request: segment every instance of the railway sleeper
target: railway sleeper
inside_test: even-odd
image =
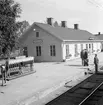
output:
[[[87,102],[81,105],[99,105],[97,103],[99,102],[96,101],[91,101]]]
[[[88,80],[88,82],[95,83],[101,83],[103,80],[96,80],[92,79],[94,80]]]
[[[80,89],[91,90],[94,88],[92,87],[93,88],[88,87],[80,87]]]
[[[71,98],[67,98],[69,99],[64,101],[66,101],[74,103],[76,105],[77,105],[85,98],[75,97],[69,97]]]
[[[93,97],[102,97],[103,95],[103,94],[94,94]]]
[[[81,94],[76,93],[72,94],[69,94],[66,96],[71,97],[75,97],[82,98],[87,96],[85,94]]]
[[[99,89],[99,90],[103,90],[103,84]]]
[[[101,90],[99,90],[94,93],[96,94],[99,95],[97,94],[103,95],[103,91]]]
[[[79,89],[81,88],[77,89],[74,93],[83,94],[87,95],[91,92],[90,91],[85,89]]]
[[[92,97],[88,100],[91,101],[98,101],[102,98],[100,97]]]
[[[58,97],[52,101],[47,104],[47,105],[55,105],[55,103],[58,103],[56,105],[64,105],[65,101],[66,102],[74,103],[73,104],[74,105],[75,102],[76,103],[78,103],[82,101],[83,99],[84,98],[72,97],[62,96],[64,97]],[[79,104],[75,104],[76,105],[77,105]],[[49,103],[50,103],[51,104],[49,104]],[[59,104],[59,103],[60,103],[61,104]]]
[[[92,96],[91,98],[87,100],[88,101],[81,105],[99,105],[96,103],[98,103],[101,98],[102,97],[96,97]]]

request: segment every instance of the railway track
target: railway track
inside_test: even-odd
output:
[[[101,104],[100,102],[103,97],[103,74],[94,74],[82,82],[71,89],[67,91],[58,97],[51,101],[46,104],[47,105],[103,105],[103,103]]]

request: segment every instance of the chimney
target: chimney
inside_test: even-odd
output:
[[[47,18],[47,24],[52,25],[53,24],[52,21],[53,18],[51,17],[49,18]]]
[[[66,23],[68,22],[64,21],[61,21],[61,27],[66,27],[67,26]]]
[[[98,36],[99,35],[102,33],[98,32]]]
[[[78,29],[78,24],[74,24],[74,29],[78,30],[76,29]]]

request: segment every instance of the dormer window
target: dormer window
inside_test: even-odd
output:
[[[89,40],[94,40],[94,38],[93,37],[89,37]]]
[[[36,37],[39,37],[39,32],[36,32]]]

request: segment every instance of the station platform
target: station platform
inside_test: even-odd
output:
[[[88,68],[86,65],[85,67],[81,65],[81,60],[80,58],[73,60],[72,60],[65,62],[52,62],[46,63],[48,62],[42,63],[35,63],[34,66],[33,66],[36,71],[35,73],[28,75],[15,79],[11,80],[7,82],[6,86],[2,87],[0,84],[0,105],[43,105],[49,101],[56,97],[60,94],[83,80],[89,76],[91,75],[89,74],[85,75],[85,72],[89,72],[88,69],[91,71],[94,71],[94,66],[93,61],[94,55],[90,55],[89,58],[89,64]],[[100,68],[103,64],[103,53],[98,53],[99,63]],[[1,85],[1,81],[0,79],[0,83]]]

